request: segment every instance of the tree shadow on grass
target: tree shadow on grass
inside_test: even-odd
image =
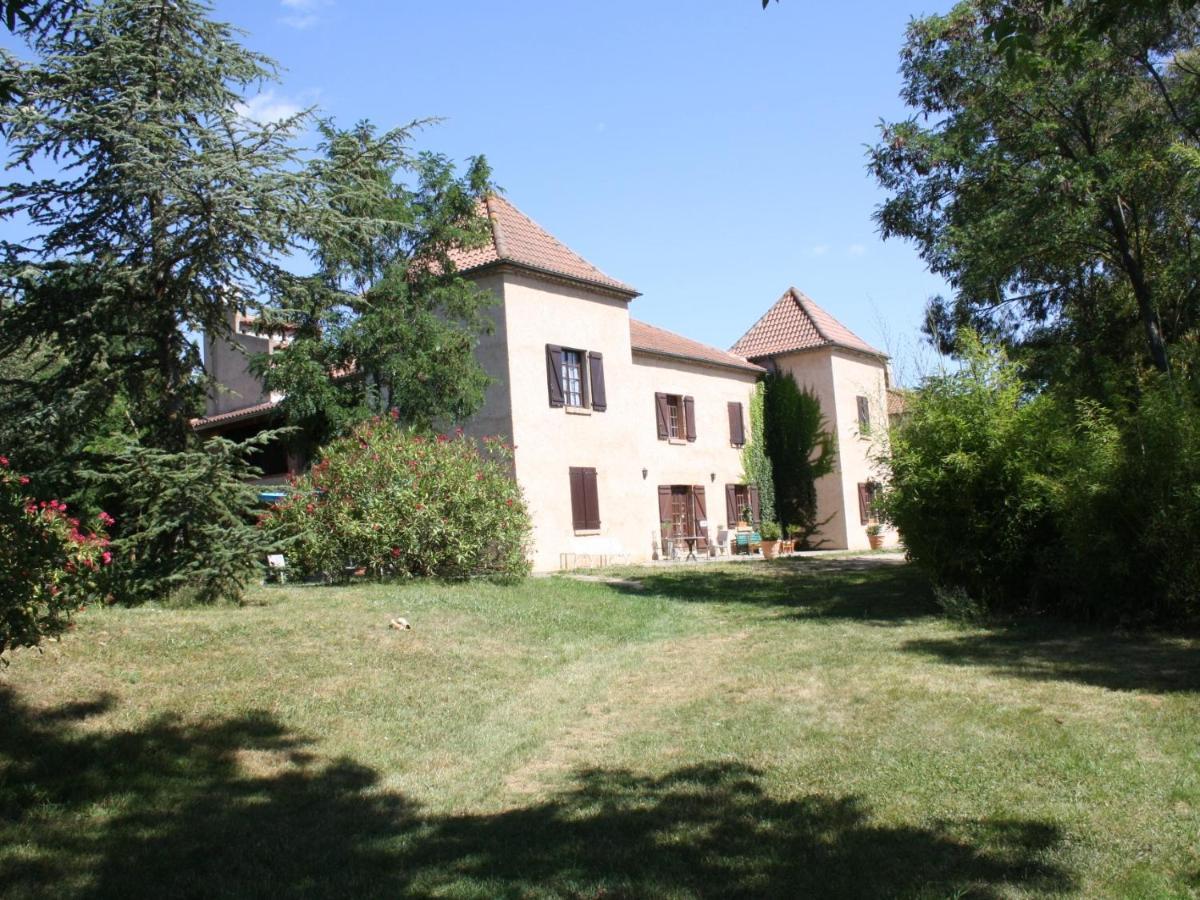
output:
[[[1200,639],[1142,633],[1129,635],[1056,623],[1042,622],[941,639],[910,640],[901,646],[905,650],[933,657],[950,664],[985,667],[999,674],[1039,681],[1070,681],[1116,690],[1136,690],[1163,693],[1200,691]]]
[[[850,619],[878,624],[899,624],[940,614],[925,578],[913,568],[888,558],[869,559],[803,558],[778,560],[768,563],[741,563],[718,567],[711,565],[665,567],[636,573],[637,588],[614,585],[616,589],[639,595],[654,594],[681,602],[721,604],[746,604],[774,610],[788,618],[809,619]]]
[[[269,715],[257,713],[198,725],[165,718],[131,731],[107,732],[84,720],[108,704],[45,712],[26,708],[11,691],[0,690],[0,882],[7,896],[103,897],[420,896],[795,896],[997,895],[1012,890],[1067,890],[1074,880],[1051,859],[1063,839],[1055,825],[1036,821],[959,821],[926,827],[879,825],[859,798],[816,795],[785,800],[766,793],[759,771],[721,762],[682,768],[660,777],[608,769],[578,771],[575,786],[541,801],[495,814],[436,815],[381,787],[379,773],[349,760],[326,760]]]

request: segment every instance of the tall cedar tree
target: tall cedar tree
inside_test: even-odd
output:
[[[327,216],[305,234],[317,272],[309,278],[294,280],[267,318],[268,328],[286,329],[290,341],[284,349],[253,361],[268,389],[284,393],[283,412],[311,447],[346,431],[354,422],[386,410],[394,411],[402,422],[421,429],[466,419],[481,406],[488,380],[474,355],[478,336],[491,327],[486,312],[494,297],[457,274],[449,254],[453,248],[477,246],[488,236],[490,224],[479,212],[481,198],[491,189],[489,168],[482,157],[473,158],[462,177],[445,157],[427,153],[412,155],[407,148],[414,125],[380,134],[367,122],[342,131],[328,121],[320,123],[322,155],[310,165],[308,174]]]
[[[35,176],[0,188],[0,213],[30,225],[29,241],[1,245],[0,276],[11,299],[0,311],[0,360],[27,353],[31,344],[41,348],[47,364],[22,383],[9,384],[10,393],[27,399],[22,413],[33,426],[70,434],[122,397],[131,430],[152,446],[181,451],[190,441],[189,418],[198,411],[205,387],[198,347],[187,333],[225,334],[229,303],[253,304],[277,288],[282,274],[275,260],[291,247],[305,182],[290,142],[300,117],[261,126],[244,118],[243,95],[273,75],[273,63],[239,45],[230,26],[209,20],[207,7],[192,0],[109,0],[86,5],[60,26],[25,32],[36,60],[24,63],[5,53],[2,74],[14,100],[0,108],[0,127],[8,143],[10,165],[25,167]],[[64,423],[58,411],[78,411],[77,419]]]
[[[918,115],[882,126],[882,140],[871,152],[871,168],[890,196],[876,213],[883,234],[913,240],[930,269],[950,281],[954,297],[932,302],[930,332],[945,347],[951,346],[953,332],[964,324],[1018,348],[1033,373],[1051,381],[1069,378],[1094,386],[1128,378],[1143,360],[1162,372],[1169,369],[1168,345],[1183,339],[1200,321],[1200,258],[1194,246],[1200,185],[1196,177],[1200,117],[1196,14],[1147,8],[1143,15],[1128,15],[1121,28],[1093,32],[1077,27],[1074,5],[967,0],[947,14],[913,21],[902,53],[903,97]],[[1016,8],[1034,36],[1019,65],[1009,65],[990,37],[997,23]]]

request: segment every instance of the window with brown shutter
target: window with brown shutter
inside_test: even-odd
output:
[[[655,393],[655,412],[658,440],[668,440],[670,435],[669,424],[669,415],[668,398],[666,394],[662,393]]]
[[[591,408],[595,411],[604,412],[606,408],[606,392],[604,376],[603,358],[601,353],[592,351],[587,354],[590,385],[591,391]]]
[[[761,522],[761,507],[759,489],[756,485],[748,485],[749,505],[752,511],[753,523],[758,526]]]
[[[690,396],[683,397],[683,403],[685,415],[686,435],[686,440],[693,443],[696,439],[696,426],[695,421],[694,398]]]
[[[598,496],[596,468],[571,467],[569,471],[573,525],[575,531],[593,531],[600,529],[600,520],[598,508]]]
[[[707,520],[705,490],[702,485],[696,485],[691,488],[694,513],[695,533],[698,537],[697,550],[708,550],[708,532],[709,524]]]
[[[747,509],[751,511],[749,519],[751,523],[757,520],[757,487],[743,484],[726,484],[727,524],[731,527],[736,527],[737,523],[743,520],[743,511]]]
[[[728,402],[728,413],[730,433],[730,442],[735,447],[742,447],[745,443],[745,437],[743,413],[743,405],[739,402]]]
[[[737,492],[738,485],[732,484],[725,484],[725,495],[727,515],[727,525],[731,528],[735,527],[739,518],[740,513],[740,509],[738,505]]]
[[[585,406],[584,355],[581,351],[564,348],[561,352],[561,377],[562,397],[567,406],[575,408],[581,408]]]
[[[550,407],[564,407],[562,379],[562,348],[552,345],[546,345],[547,369],[547,382]]]

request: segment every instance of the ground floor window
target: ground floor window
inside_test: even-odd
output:
[[[861,525],[873,524],[878,522],[878,511],[877,506],[881,490],[880,484],[876,482],[864,482],[857,485],[858,491]]]
[[[725,488],[727,516],[727,525],[732,528],[736,526],[738,522],[745,521],[749,524],[754,525],[760,524],[760,505],[758,489],[756,485],[738,484],[727,484]],[[749,509],[749,515],[745,514]]]
[[[709,523],[707,517],[704,487],[699,485],[660,485],[658,489],[660,526],[663,538],[680,541],[695,540],[697,549],[707,549]]]

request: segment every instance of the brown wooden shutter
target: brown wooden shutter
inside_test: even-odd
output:
[[[728,411],[730,431],[730,443],[739,447],[744,445],[745,441],[743,414],[743,405],[739,402],[728,402]]]
[[[606,410],[606,397],[603,360],[602,354],[598,352],[588,352],[591,405],[592,410],[602,412]]]
[[[596,530],[600,528],[598,503],[597,477],[595,468],[571,467],[570,472],[570,482],[573,526],[574,530]]]
[[[708,527],[700,523],[707,520],[705,496],[705,488],[701,485],[696,485],[692,487],[696,532],[700,537],[698,544],[698,549],[708,550]]]
[[[749,499],[752,512],[753,524],[757,526],[761,524],[761,513],[759,489],[756,485],[750,485],[748,488]]]
[[[686,437],[689,442],[694,442],[696,439],[696,433],[694,403],[694,398],[689,395],[683,398],[685,416],[686,432]]]
[[[672,515],[672,494],[670,485],[658,485],[658,501],[660,529],[663,537],[669,536],[669,525],[662,525],[663,522],[670,522]]]
[[[727,513],[727,525],[731,528],[736,527],[740,512],[737,508],[737,485],[733,484],[725,484],[725,493]]]
[[[668,440],[668,434],[669,412],[667,401],[667,395],[664,393],[655,393],[655,402],[657,433],[659,440]]]
[[[563,407],[564,403],[562,379],[562,348],[551,345],[546,345],[547,369],[547,382],[550,407]]]
[[[870,485],[867,483],[857,483],[861,524],[865,525],[868,524],[869,518],[871,494]]]
[[[594,468],[584,469],[585,522],[583,527],[588,530],[598,530],[601,524],[598,503],[598,491],[597,474]]]

